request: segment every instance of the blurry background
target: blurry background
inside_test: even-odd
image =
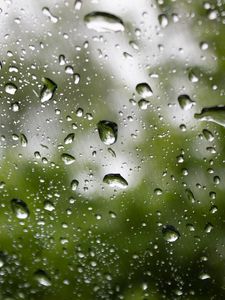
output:
[[[220,105],[225,105],[225,4],[223,0],[206,1],[164,0],[89,0],[57,0],[0,0],[0,7],[0,231],[0,299],[9,300],[25,299],[29,300],[106,299],[158,299],[225,299],[225,256],[224,247],[225,213],[224,130],[225,110]],[[115,143],[109,145],[100,138],[98,123],[103,120],[115,122],[119,132],[114,131]],[[193,116],[204,108],[216,107],[204,114],[206,120],[197,119]],[[108,183],[103,178],[108,174],[121,174]],[[129,186],[120,183],[124,179]]]

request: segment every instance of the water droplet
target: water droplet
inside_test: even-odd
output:
[[[7,83],[5,86],[5,92],[9,94],[14,95],[17,91],[18,88],[17,87],[14,83]]]
[[[112,148],[108,148],[108,152],[113,156],[111,157],[116,157],[116,153],[115,152]]]
[[[192,108],[192,106],[196,103],[192,100],[191,100],[189,96],[184,94],[185,95],[181,95],[178,97],[178,101],[180,106],[183,110],[188,110]]]
[[[164,239],[168,242],[174,242],[180,237],[180,233],[178,231],[174,226],[170,225],[165,225],[167,226],[163,226],[162,232]]]
[[[25,135],[24,134],[20,134],[20,142],[22,147],[26,147],[28,143],[28,141]]]
[[[116,173],[115,174],[111,173],[112,174],[108,174],[104,176],[103,181],[103,182],[107,184],[111,187],[120,188],[126,188],[128,185],[128,183],[120,174]]]
[[[214,226],[210,223],[207,223],[204,229],[206,233],[210,233],[212,231],[213,227]]]
[[[159,196],[160,195],[162,195],[162,189],[158,188],[156,188],[155,190],[154,188],[154,193]]]
[[[5,185],[6,185],[4,181],[0,181],[0,189],[4,189]]]
[[[194,195],[190,189],[186,189],[185,192],[188,199],[191,203],[195,203],[196,201]]]
[[[20,110],[20,106],[18,102],[14,102],[13,104],[12,102],[11,108],[13,112],[18,112]]]
[[[69,165],[75,162],[75,157],[69,154],[65,153],[64,152],[61,156],[61,158],[65,165]]]
[[[26,203],[24,201],[17,199],[12,199],[11,202],[11,207],[13,212],[19,220],[20,219],[26,219],[29,215],[29,210]]]
[[[153,94],[153,92],[150,86],[148,85],[150,84],[144,83],[139,83],[138,85],[137,83],[136,90],[139,95],[141,95],[141,97],[146,98],[151,97]]]
[[[197,114],[197,112],[194,116],[195,118],[200,120],[201,121],[208,121],[213,122],[224,127],[225,127],[225,106],[221,105],[219,106],[207,107],[202,109],[201,113]]]
[[[60,55],[59,56],[59,63],[61,66],[66,64],[66,60],[64,55],[62,54]]]
[[[3,258],[0,257],[0,267],[1,269],[4,265],[4,261]]]
[[[205,137],[207,141],[212,142],[214,140],[214,136],[213,135],[209,130],[205,129],[203,129],[203,132],[202,130],[204,137]]]
[[[145,99],[142,99],[138,101],[138,105],[140,109],[145,110],[147,109],[150,103],[150,102]]]
[[[47,200],[44,202],[44,209],[51,212],[51,211],[55,210],[55,206],[54,205],[51,201]]]
[[[42,103],[49,101],[53,96],[55,91],[57,87],[57,86],[51,79],[47,78],[43,77],[45,78],[42,78],[42,82],[44,83],[44,86],[42,90],[41,91],[40,98]]]
[[[76,116],[78,117],[82,117],[84,112],[82,108],[78,108],[76,111]]]
[[[75,179],[71,181],[71,189],[74,191],[76,191],[78,187],[79,183],[79,181]]]
[[[105,12],[91,12],[84,17],[84,22],[85,20],[86,26],[90,29],[91,29],[95,30],[99,32],[115,32],[124,31],[124,26],[122,20],[116,16]]]
[[[199,79],[196,74],[195,74],[193,70],[190,70],[188,76],[189,80],[193,83],[195,83],[199,81]]]
[[[220,185],[220,181],[221,181],[219,176],[214,176],[213,181],[214,183],[218,185],[219,183]]]
[[[65,73],[71,75],[75,74],[74,73],[74,68],[71,66],[69,65],[65,67]]]
[[[117,216],[117,214],[115,212],[111,211],[109,211],[109,214],[111,218],[115,219]]]
[[[209,10],[208,13],[208,19],[211,20],[216,20],[218,16],[218,11],[216,10]]]
[[[206,273],[202,273],[199,275],[199,279],[204,280],[211,278],[212,277],[208,274]]]
[[[201,42],[200,45],[200,49],[204,51],[208,49],[209,45],[208,47],[208,43],[204,42]]]
[[[76,10],[80,10],[82,5],[82,1],[80,0],[75,0],[74,5],[74,9]]]
[[[139,48],[137,44],[133,41],[130,41],[129,44],[134,50],[139,50]]]
[[[71,144],[73,142],[75,135],[74,133],[69,133],[71,134],[68,134],[64,140],[64,143],[67,144]]]
[[[58,22],[58,18],[53,15],[50,11],[49,8],[45,7],[43,8],[42,9],[43,14],[49,18],[51,22],[56,23]]]
[[[214,214],[218,211],[218,207],[216,205],[212,205],[210,209],[210,213]]]
[[[47,274],[46,273],[46,272],[40,269],[38,270],[34,273],[34,277],[37,282],[41,285],[46,286],[46,287],[51,286],[51,281]]]
[[[158,17],[159,23],[162,28],[163,28],[167,27],[169,22],[168,19],[167,15],[165,14],[160,14]]]
[[[80,81],[80,74],[76,73],[73,75],[74,83],[75,84],[77,85]]]
[[[99,136],[102,142],[107,145],[111,145],[115,143],[117,139],[118,127],[116,123],[109,121],[103,120],[99,122],[98,123],[97,125]]]

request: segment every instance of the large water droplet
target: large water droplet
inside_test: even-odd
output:
[[[116,16],[105,12],[91,12],[84,17],[84,22],[85,20],[86,26],[90,29],[91,29],[95,30],[99,32],[115,32],[124,31],[124,26],[122,20]]]
[[[11,207],[13,212],[19,220],[20,219],[26,219],[29,215],[29,210],[26,203],[24,201],[17,199],[12,199],[11,202]]]
[[[115,174],[111,173],[112,174],[108,174],[104,176],[103,181],[103,182],[107,184],[111,187],[120,188],[126,188],[128,185],[128,183],[120,174],[116,173]]]
[[[178,97],[178,101],[180,106],[183,110],[188,110],[192,108],[192,106],[196,103],[192,100],[191,100],[189,96],[184,94],[185,95],[181,95]]]
[[[138,85],[137,83],[136,90],[139,95],[142,95],[140,96],[144,98],[151,97],[153,94],[153,92],[150,86],[148,85],[150,84],[144,83],[139,83]]]
[[[38,269],[40,270],[38,270],[34,273],[34,277],[37,282],[41,285],[46,286],[46,287],[51,286],[51,281],[49,277],[48,276],[45,271]]]
[[[115,143],[117,139],[118,127],[116,123],[109,121],[103,120],[99,122],[98,123],[97,125],[99,136],[102,142],[107,145],[111,145]]]
[[[65,165],[69,165],[75,162],[75,157],[69,154],[65,153],[64,152],[61,156],[61,158]]]
[[[47,78],[43,77],[45,78],[42,78],[42,82],[44,83],[44,86],[42,90],[41,91],[40,98],[42,103],[43,103],[50,100],[52,98],[57,87],[56,83],[54,83],[51,79]]]
[[[5,86],[5,92],[9,94],[14,95],[17,91],[18,88],[17,87],[14,83],[7,83]]]
[[[162,232],[164,239],[168,242],[174,242],[180,237],[180,233],[178,231],[174,226],[170,225],[167,225],[163,227]]]
[[[225,106],[221,105],[218,106],[208,107],[202,109],[201,113],[197,114],[194,115],[195,118],[200,120],[203,121],[208,121],[213,122],[224,127],[225,127]]]

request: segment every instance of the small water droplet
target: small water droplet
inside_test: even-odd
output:
[[[116,153],[115,152],[112,148],[108,148],[108,152],[113,156],[111,157],[116,157]]]
[[[154,188],[154,193],[159,196],[160,195],[162,195],[162,190],[160,188],[156,188],[155,190]]]
[[[200,45],[200,49],[204,51],[208,49],[209,45],[208,47],[208,43],[204,42],[201,42]]]
[[[45,7],[41,9],[43,10],[42,11],[44,15],[48,17],[51,22],[56,23],[58,22],[58,18],[51,13],[49,9],[50,8]]]
[[[140,109],[145,110],[147,109],[150,103],[150,102],[145,99],[142,99],[138,101],[138,105]]]
[[[181,95],[178,97],[178,101],[180,106],[183,110],[188,110],[192,108],[192,107],[195,103],[189,96],[184,94],[185,95]]]
[[[195,203],[196,201],[196,200],[192,191],[188,188],[188,189],[185,190],[186,195],[188,199],[191,203]]]
[[[115,32],[124,31],[124,26],[122,20],[118,17],[114,15],[104,12],[92,12],[88,14],[83,18],[86,24],[86,26],[90,29],[92,29],[98,32]]]
[[[120,174],[116,173],[115,174],[111,173],[112,174],[108,174],[104,176],[103,181],[103,182],[107,184],[111,187],[120,188],[126,188],[128,185],[128,183]]]
[[[216,205],[212,205],[210,209],[210,213],[214,214],[218,211],[218,207]]]
[[[22,147],[26,147],[28,143],[28,141],[25,135],[24,134],[20,134],[20,142]]]
[[[199,275],[199,279],[204,280],[211,278],[212,277],[208,274],[206,273],[202,273]]]
[[[5,185],[6,185],[4,181],[0,181],[0,189],[4,189]]]
[[[57,86],[51,79],[47,78],[43,77],[45,78],[42,78],[42,83],[43,81],[44,85],[41,91],[40,96],[41,102],[43,103],[48,101],[52,98],[57,87]]]
[[[23,201],[19,199],[12,199],[11,202],[11,207],[14,214],[15,214],[18,219],[26,219],[29,215],[29,210],[26,203]]]
[[[75,161],[75,157],[69,154],[65,153],[64,152],[61,156],[61,158],[65,165],[70,165],[74,163]]]
[[[82,5],[82,1],[80,0],[75,0],[74,5],[74,9],[76,10],[80,10]]]
[[[167,226],[163,226],[162,232],[164,239],[168,242],[174,242],[180,237],[180,233],[178,231],[174,226],[170,225],[165,225]]]
[[[76,73],[74,73],[73,77],[74,81],[74,85],[75,83],[77,85],[80,81],[80,74]]]
[[[68,134],[64,140],[64,143],[67,144],[71,144],[73,142],[75,135],[74,133],[69,133],[71,134]]]
[[[136,88],[136,92],[140,95],[142,96],[140,97],[146,98],[151,97],[153,95],[153,91],[152,90],[148,83],[144,83],[146,82],[137,84]]]
[[[59,63],[61,66],[66,64],[66,60],[64,55],[62,54],[60,55],[59,56]]]
[[[20,106],[18,102],[14,102],[13,104],[12,102],[11,108],[13,112],[18,112],[20,110]]]
[[[51,201],[47,200],[44,202],[44,209],[51,212],[51,211],[55,210],[55,206],[54,205]]]
[[[78,117],[82,117],[84,112],[82,108],[78,108],[76,111],[76,116]]]
[[[71,189],[74,191],[76,191],[78,187],[79,183],[79,181],[75,179],[71,181]]]
[[[216,10],[211,10],[211,8],[208,12],[208,19],[211,20],[216,20],[218,16],[218,11]]]
[[[159,23],[162,28],[164,28],[168,26],[169,22],[168,18],[166,14],[160,14],[158,17]]]
[[[212,231],[213,227],[214,226],[210,223],[207,223],[204,229],[206,233],[210,233]]]
[[[99,122],[98,123],[97,125],[99,136],[102,142],[107,145],[111,145],[115,143],[117,139],[118,127],[116,123],[109,121],[103,120]]]
[[[46,272],[40,269],[38,270],[34,273],[34,277],[37,282],[41,285],[46,286],[46,287],[51,286],[51,281],[47,274],[46,273]]]
[[[195,83],[199,81],[199,79],[193,70],[190,70],[188,76],[188,77],[190,81],[190,82]]]
[[[214,139],[214,137],[212,133],[210,133],[212,132],[206,129],[202,129],[204,130],[202,131],[204,136],[205,137],[207,141],[212,142]]]

